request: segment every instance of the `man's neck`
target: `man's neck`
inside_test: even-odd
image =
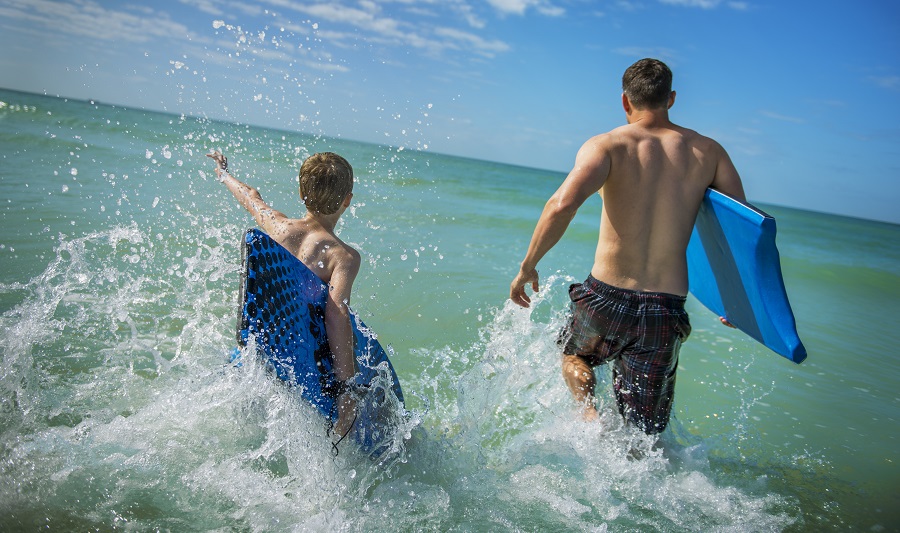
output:
[[[669,118],[667,109],[635,109],[627,116],[628,124],[646,128],[655,128],[672,126],[672,124]]]

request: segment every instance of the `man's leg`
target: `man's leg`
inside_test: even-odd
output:
[[[678,357],[681,341],[676,337],[665,348],[655,353],[625,354],[613,364],[612,375],[614,392],[619,410],[625,419],[649,435],[660,433],[665,429],[669,421],[674,395]]]
[[[594,405],[594,392],[596,383],[596,379],[592,368],[580,357],[573,355],[563,354],[562,371],[564,379],[575,399],[583,408],[582,414],[584,421],[590,421],[597,420],[599,416]]]

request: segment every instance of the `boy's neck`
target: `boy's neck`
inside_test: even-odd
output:
[[[340,209],[338,212],[327,215],[310,211],[308,211],[304,218],[315,222],[329,232],[333,233],[339,219],[342,213]]]

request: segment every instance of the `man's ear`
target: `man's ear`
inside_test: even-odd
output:
[[[672,90],[670,93],[667,106],[667,109],[670,109],[674,104],[676,97],[676,91]]]
[[[622,105],[626,115],[630,115],[632,110],[632,107],[630,102],[626,94],[623,91],[622,96]]]

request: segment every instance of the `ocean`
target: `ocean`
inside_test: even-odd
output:
[[[657,442],[622,425],[615,410],[608,368],[598,370],[601,424],[581,423],[560,374],[556,335],[568,309],[567,286],[586,277],[596,242],[600,198],[586,203],[560,244],[540,264],[543,287],[530,311],[514,307],[507,292],[544,202],[565,176],[560,173],[305,134],[0,90],[0,429],[0,531],[107,531],[900,531],[900,393],[900,327],[900,226],[760,204],[777,219],[783,274],[808,359],[798,366],[719,322],[693,298],[687,299],[694,332],[682,348],[672,423]],[[295,174],[305,156],[326,149],[346,156],[357,174],[353,202],[338,228],[342,238],[360,251],[364,261],[351,304],[389,350],[406,397],[392,451],[375,461],[347,448],[334,457],[322,419],[291,390],[274,382],[257,363],[234,369],[225,362],[235,343],[241,234],[254,223],[215,178],[208,151],[224,149],[235,176],[259,188],[271,205],[290,215],[301,216]]]

